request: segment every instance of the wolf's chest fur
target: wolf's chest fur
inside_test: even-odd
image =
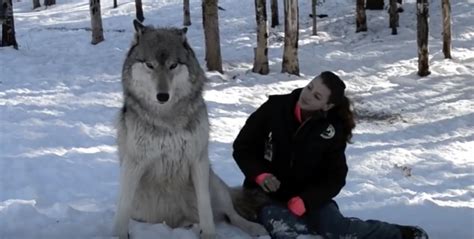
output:
[[[208,137],[209,127],[206,118],[195,119],[188,127],[172,127],[161,126],[150,127],[135,117],[134,119],[125,120],[125,125],[126,142],[122,146],[127,147],[127,152],[133,152],[133,155],[129,155],[132,159],[138,163],[145,163],[147,168],[143,180],[150,180],[158,184],[162,183],[169,184],[171,180],[175,183],[189,181],[189,174],[190,164],[193,160],[197,160],[202,156],[198,153],[203,153],[208,146]]]
[[[151,126],[138,118],[124,116],[119,126],[119,153],[126,153],[126,159],[134,165],[141,165],[144,169],[133,200],[133,207],[132,218],[149,222],[164,222],[176,228],[183,219],[183,215],[187,215],[193,221],[197,220],[197,210],[190,210],[184,213],[183,208],[196,209],[195,191],[191,175],[192,164],[204,158],[202,154],[207,153],[209,129],[208,121],[204,110],[202,115],[197,117],[185,127],[177,127],[179,122],[162,126]]]

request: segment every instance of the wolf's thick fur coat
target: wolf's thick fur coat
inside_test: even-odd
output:
[[[215,221],[226,220],[253,236],[268,234],[261,225],[248,221],[237,214],[234,208],[228,186],[212,171],[208,156],[209,126],[207,110],[202,95],[202,89],[206,79],[203,71],[186,39],[186,29],[164,28],[153,28],[134,21],[136,33],[123,67],[122,76],[124,103],[119,117],[117,142],[120,162],[120,192],[115,220],[115,233],[121,238],[128,238],[128,224],[130,218],[150,223],[165,223],[172,227],[180,227],[198,224],[201,238],[215,238]]]

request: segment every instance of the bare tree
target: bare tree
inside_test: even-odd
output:
[[[266,4],[266,0],[255,0],[255,6],[257,29],[257,47],[254,51],[255,55],[254,63],[252,71],[261,74],[269,74],[268,54],[267,41],[268,36],[267,31],[267,23]]]
[[[117,0],[113,0],[113,8],[117,8],[118,6]]]
[[[312,35],[317,35],[317,26],[316,11],[317,1],[319,0],[312,0],[312,20],[313,22]]]
[[[429,4],[428,0],[417,0],[417,34],[418,56],[418,76],[426,76],[430,74],[429,67],[428,56],[429,58],[428,47],[428,39],[429,27],[428,23],[429,13]]]
[[[189,26],[191,25],[190,10],[190,5],[189,0],[184,0],[183,3],[183,16],[184,14],[183,25],[185,26]]]
[[[102,23],[101,15],[101,11],[100,0],[91,0],[89,1],[90,5],[91,21],[92,35],[92,39],[91,44],[95,45],[103,41],[104,39]]]
[[[442,5],[443,25],[443,51],[445,58],[447,58],[451,59],[451,12],[450,1],[448,0],[442,0]]]
[[[279,25],[279,21],[278,4],[278,0],[271,0],[271,16],[272,14],[271,23],[271,27],[273,28],[278,25]]]
[[[40,0],[35,0],[31,1],[33,2],[33,9],[35,9],[41,7]]]
[[[364,5],[364,0],[357,0],[356,3],[356,32],[367,31],[367,23],[365,10]]]
[[[397,33],[397,28],[399,25],[399,15],[398,11],[397,0],[388,0],[390,1],[389,14],[389,25],[392,30],[392,35],[396,35]]]
[[[298,16],[299,12],[298,5],[298,0],[284,0],[285,31],[284,49],[282,65],[282,73],[286,72],[290,74],[299,75],[298,49],[298,37],[299,23]]]
[[[220,40],[218,20],[218,9],[217,0],[202,0],[202,6],[203,26],[204,30],[206,51],[205,56],[207,69],[211,71],[218,71],[223,73],[222,66],[222,62],[220,44]]]
[[[44,6],[50,6],[56,4],[56,0],[44,0]]]
[[[135,0],[136,14],[136,18],[141,22],[143,22],[145,18],[144,17],[143,9],[142,4],[142,0]]]
[[[12,46],[16,49],[18,49],[18,45],[16,41],[14,24],[13,9],[12,0],[0,0],[1,5],[0,8],[0,21],[2,24],[2,38],[0,43],[0,47],[7,46]]]

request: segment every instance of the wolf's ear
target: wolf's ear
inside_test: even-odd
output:
[[[146,27],[139,21],[136,19],[134,19],[133,23],[136,33],[139,35],[143,34],[143,31],[144,33]]]
[[[185,27],[180,30],[180,34],[182,38],[182,42],[185,42],[186,40],[186,34],[188,30],[188,29],[189,28]]]

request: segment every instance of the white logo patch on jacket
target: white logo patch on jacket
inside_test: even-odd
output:
[[[325,139],[330,139],[334,137],[335,133],[335,129],[333,125],[331,124],[330,123],[326,130],[322,133],[321,132],[320,136]]]
[[[273,158],[273,147],[272,132],[270,132],[265,142],[265,148],[264,155],[264,159],[271,162]]]

